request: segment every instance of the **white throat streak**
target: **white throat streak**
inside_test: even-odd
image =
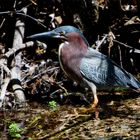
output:
[[[61,50],[65,45],[66,43],[68,46],[69,42],[65,41],[66,42],[62,43],[59,45],[58,56],[61,68],[67,76],[68,76],[64,69],[63,64],[62,66],[61,55]]]

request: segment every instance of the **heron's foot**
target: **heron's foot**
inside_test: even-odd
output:
[[[98,99],[94,99],[93,104],[92,102],[92,107],[95,108],[97,107],[98,103]]]
[[[98,105],[98,100],[94,100],[91,106],[91,109],[94,110],[95,114],[95,118],[98,119],[99,119],[99,111],[97,107]]]
[[[78,113],[79,111],[81,115],[81,113],[84,114],[93,114],[94,117],[95,115],[95,119],[99,119],[99,111],[97,107],[96,105],[96,107],[92,105],[91,106],[87,108],[85,107],[81,107],[78,109]]]

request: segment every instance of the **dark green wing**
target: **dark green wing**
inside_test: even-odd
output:
[[[97,51],[91,48],[90,47],[87,51],[86,56],[81,60],[80,69],[81,73],[87,80],[91,81],[97,86],[105,87],[106,86],[120,86],[129,87],[136,88],[134,89],[140,88],[140,83],[130,74],[120,67],[115,63],[104,55]]]

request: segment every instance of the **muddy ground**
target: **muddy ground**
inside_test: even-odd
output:
[[[99,112],[99,118],[95,119],[95,110],[89,110],[88,106],[81,105],[71,103],[67,103],[62,105],[57,105],[53,109],[46,104],[39,103],[35,101],[29,102],[28,107],[19,109],[9,110],[4,110],[0,112],[0,119],[1,131],[0,135],[2,140],[9,139],[16,139],[9,137],[8,131],[8,126],[13,122],[17,123],[23,129],[20,133],[21,135],[20,139],[31,139],[36,140],[41,139],[56,140],[54,139],[61,140],[84,140],[88,139],[103,140],[118,140],[125,139],[140,140],[140,98],[139,94],[133,92],[125,93],[118,93],[120,92],[115,93],[99,92],[99,98],[100,102],[97,108]]]

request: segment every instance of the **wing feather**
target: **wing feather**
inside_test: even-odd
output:
[[[135,82],[135,80],[132,75],[130,74],[120,67],[115,63],[104,55],[97,51],[91,48],[89,48],[87,52],[85,57],[81,60],[80,69],[81,73],[84,77],[84,78],[88,79],[88,80],[93,82],[96,86],[124,86],[129,87],[132,83],[131,84],[131,79],[133,78],[133,82]]]

